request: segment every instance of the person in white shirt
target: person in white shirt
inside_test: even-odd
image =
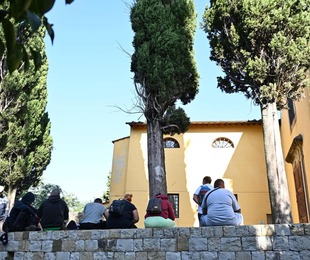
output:
[[[231,191],[225,189],[225,185],[223,179],[217,179],[214,183],[214,189],[206,194],[202,203],[203,216],[201,218],[201,222],[202,226],[206,226],[221,225],[223,226],[228,225],[243,225],[243,217],[241,213],[241,208],[234,195]]]
[[[203,179],[202,183],[203,184],[198,187],[193,195],[193,199],[198,205],[198,219],[201,227],[200,219],[201,221],[202,212],[203,214],[201,205],[204,197],[206,193],[207,193],[214,188],[213,187],[211,184],[212,180],[211,177],[207,176],[206,175]]]

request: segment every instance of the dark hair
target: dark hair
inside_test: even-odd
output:
[[[214,188],[221,187],[219,186],[224,185],[224,181],[221,179],[217,179],[214,183]]]
[[[203,179],[203,184],[210,184],[212,181],[211,177],[209,176],[205,176]]]
[[[101,203],[102,205],[102,199],[101,198],[97,198],[93,201],[96,203]]]

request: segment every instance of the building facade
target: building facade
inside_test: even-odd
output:
[[[310,221],[309,213],[310,211],[309,203],[310,199],[309,195],[310,185],[309,183],[310,179],[310,92],[309,88],[306,88],[303,94],[303,98],[298,102],[289,101],[289,110],[282,110],[281,125],[281,131],[283,154],[286,162],[285,165],[289,188],[292,209],[293,217],[295,223],[306,223]]]
[[[262,128],[261,122],[255,120],[244,122],[192,122],[188,131],[182,135],[164,136],[168,196],[174,207],[177,218],[176,222],[179,227],[187,227],[198,226],[197,211],[197,206],[192,199],[194,192],[202,182],[203,176],[210,176],[214,182],[218,178],[224,179],[227,188],[235,194],[240,204],[244,218],[244,224],[270,223],[270,206],[264,152]],[[129,123],[131,136],[113,141],[114,146],[111,181],[110,200],[122,198],[127,193],[133,193],[133,202],[137,208],[141,219],[136,226],[143,227],[143,219],[149,196],[147,161],[147,145],[146,124],[133,122]]]

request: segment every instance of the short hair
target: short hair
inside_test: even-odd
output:
[[[53,196],[59,196],[60,194],[60,190],[58,189],[53,189],[50,195]]]
[[[210,184],[212,181],[211,177],[209,176],[205,176],[203,179],[203,184]]]
[[[214,188],[221,187],[219,186],[224,185],[224,181],[221,179],[217,179],[214,183]]]
[[[102,205],[102,199],[101,198],[97,198],[93,201],[96,203],[101,203]]]

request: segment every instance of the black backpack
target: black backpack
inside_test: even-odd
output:
[[[149,200],[148,204],[147,209],[146,211],[151,214],[158,214],[162,212],[162,199],[160,198],[155,198],[157,197],[153,198],[149,199]]]
[[[118,217],[122,216],[123,212],[124,212],[124,208],[126,201],[124,200],[113,200],[112,204],[110,206],[109,210],[109,214],[114,217]]]

